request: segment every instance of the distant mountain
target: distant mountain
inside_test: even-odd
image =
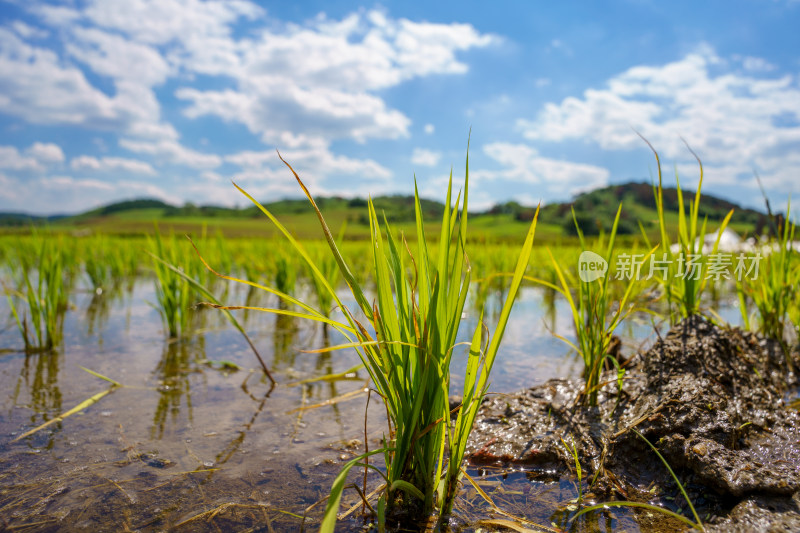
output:
[[[241,209],[218,206],[187,203],[182,206],[176,206],[157,199],[143,198],[114,203],[74,215],[60,215],[56,217],[42,217],[17,213],[0,213],[0,225],[23,225],[38,224],[52,220],[61,220],[65,223],[84,223],[109,217],[121,217],[130,218],[146,215],[152,219],[188,217],[223,217],[236,218],[259,217],[263,216],[256,206],[249,206]],[[386,216],[389,221],[401,222],[414,219],[414,196],[391,195],[373,198],[373,203],[378,213]],[[367,200],[362,198],[351,199],[336,196],[315,198],[319,208],[326,212],[334,210],[353,210],[353,220],[368,223],[364,209],[367,205]],[[275,216],[313,214],[313,208],[306,199],[283,199],[276,201],[263,203]],[[427,217],[441,217],[444,203],[421,199],[423,214]]]
[[[567,234],[576,234],[575,221],[586,236],[599,234],[600,227],[609,232],[618,208],[622,204],[618,234],[640,234],[639,221],[647,229],[657,226],[657,212],[652,184],[632,182],[623,184],[608,186],[578,195],[570,202],[550,204],[543,206],[540,213],[540,220],[561,225]],[[726,200],[703,193],[698,211],[701,222],[706,216],[710,224],[721,222],[730,210],[735,210],[730,224],[739,230],[760,232],[768,223],[766,214],[756,210],[745,208]],[[512,215],[516,220],[525,221],[531,220],[535,211],[535,207],[523,206],[513,201],[493,207],[489,212],[497,214],[503,213]],[[677,213],[679,208],[677,188],[663,188],[664,209],[668,213]],[[694,201],[695,190],[683,190],[684,208],[688,211],[690,203]],[[576,212],[574,221],[572,215],[572,208]]]
[[[83,216],[92,215],[108,215],[131,210],[144,209],[165,209],[172,208],[172,205],[157,199],[153,199],[143,198],[113,203],[86,213]]]
[[[602,229],[609,231],[620,202],[623,208],[618,230],[620,234],[640,234],[639,223],[648,231],[657,227],[657,213],[651,184],[631,182],[602,188],[578,195],[570,202],[548,204],[542,207],[539,219],[567,235],[576,233],[572,213],[574,207],[578,224],[586,236],[596,234]],[[165,221],[211,219],[244,219],[263,216],[254,205],[240,209],[188,203],[182,206],[176,206],[153,198],[142,198],[114,203],[73,216],[40,217],[18,213],[0,213],[0,226],[26,226],[46,223],[83,225],[102,224],[111,220]],[[729,201],[710,195],[703,195],[699,211],[701,219],[707,217],[710,224],[720,222],[731,209],[735,209],[730,225],[741,233],[760,232],[767,224],[767,217],[763,212],[743,208]],[[360,198],[346,198],[334,196],[315,199],[323,213],[339,213],[343,219],[359,224],[368,224],[366,210],[367,200]],[[414,197],[409,195],[392,195],[372,198],[376,211],[390,222],[412,222],[414,218]],[[486,212],[470,214],[476,220],[483,216],[491,216],[509,221],[530,222],[535,212],[535,208],[512,201],[496,205]],[[264,206],[277,216],[313,215],[313,209],[306,199],[284,199],[279,201],[265,202]],[[421,204],[426,221],[439,219],[444,208],[444,203],[422,199]],[[666,211],[674,214],[678,209],[677,189],[664,188],[664,203]],[[685,207],[694,199],[695,191],[683,190]]]
[[[23,213],[7,212],[0,212],[0,226],[17,227],[46,224],[60,220],[67,217],[69,215],[58,215],[40,216]]]

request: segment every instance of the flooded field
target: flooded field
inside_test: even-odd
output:
[[[279,383],[271,388],[243,337],[215,309],[199,308],[194,318],[199,329],[187,340],[166,340],[158,312],[149,303],[154,301],[153,280],[139,278],[131,287],[98,294],[80,290],[73,292],[65,318],[63,346],[53,353],[25,354],[14,321],[4,306],[0,366],[0,525],[18,530],[156,530],[174,528],[190,531],[230,527],[282,531],[301,529],[304,514],[308,525],[316,523],[324,504],[305,510],[325,497],[342,463],[364,450],[367,373],[361,370],[323,381],[301,382],[350,370],[360,362],[352,349],[319,355],[301,352],[342,341],[311,322],[259,312],[239,312],[239,317]],[[508,392],[540,383],[551,377],[579,375],[580,364],[548,330],[569,334],[569,323],[557,304],[546,318],[543,291],[531,288],[521,293],[493,377],[492,392]],[[503,494],[522,495],[536,515],[552,513],[575,492],[572,482],[531,484],[522,474],[486,478],[486,484]],[[14,443],[14,438],[110,388],[108,383],[85,371],[82,366],[123,384],[85,409]],[[386,426],[383,408],[373,392],[367,414],[367,444],[377,448]],[[473,491],[469,509],[479,517],[486,510]],[[233,285],[226,301],[243,302],[248,296]],[[453,361],[455,377],[463,366],[463,357]],[[356,520],[339,524],[343,528],[359,529]],[[345,493],[345,502],[356,503],[357,493]],[[268,300],[250,305],[277,305]],[[371,473],[368,485],[378,483]]]
[[[83,287],[73,290],[64,320],[64,344],[53,352],[24,354],[18,331],[7,307],[0,309],[5,318],[0,338],[0,527],[15,531],[95,530],[100,531],[223,531],[227,530],[292,531],[316,530],[332,483],[343,463],[368,449],[378,448],[386,427],[385,410],[374,392],[367,395],[368,378],[352,349],[320,354],[307,351],[344,342],[336,332],[301,319],[252,311],[236,311],[239,318],[276,379],[274,387],[267,381],[245,339],[214,308],[196,307],[191,317],[193,333],[184,339],[167,339],[156,307],[153,280],[141,276],[133,282],[99,294]],[[545,383],[549,378],[579,378],[583,362],[552,334],[574,336],[569,309],[549,291],[528,286],[519,294],[493,375],[490,392],[502,395]],[[501,511],[549,528],[571,528],[579,482],[573,475],[546,475],[519,465],[510,467],[470,467],[468,471]],[[503,517],[468,483],[461,491],[452,522],[455,530],[472,531],[503,526]],[[587,516],[579,522],[581,531],[668,531],[648,514],[616,508],[613,513]],[[635,315],[622,325],[623,353],[631,353],[654,343],[656,323],[647,315]],[[341,531],[370,530],[372,525],[364,522],[357,490],[346,490],[341,508],[352,512],[336,526]],[[275,308],[277,299],[231,283],[224,301]],[[466,353],[458,353],[452,362],[454,392],[461,389]],[[723,318],[735,323],[741,315],[730,301],[713,304]],[[502,295],[490,294],[486,304],[488,321],[496,320]],[[98,401],[61,420],[57,417],[90,398]],[[465,340],[477,320],[469,311],[460,340]],[[371,472],[365,481],[368,492],[380,487],[380,477]],[[23,433],[47,422],[48,426],[16,441]],[[115,387],[92,373],[103,375],[122,384]],[[363,470],[352,479],[363,486]],[[589,490],[586,478],[582,480],[581,494]]]

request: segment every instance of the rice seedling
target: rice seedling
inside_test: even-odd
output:
[[[687,214],[679,177],[676,171],[676,183],[679,208],[678,213],[678,234],[676,243],[678,251],[673,251],[672,242],[668,233],[665,215],[661,165],[659,155],[649,141],[640,135],[653,153],[657,162],[658,184],[653,186],[660,233],[660,262],[667,265],[662,278],[655,278],[662,285],[669,309],[670,323],[674,325],[683,318],[700,313],[701,298],[708,281],[709,257],[717,254],[721,236],[733,214],[733,209],[724,218],[717,231],[717,235],[710,253],[703,250],[703,238],[706,233],[707,217],[698,226],[703,178],[703,165],[696,153],[686,144],[687,148],[698,162],[700,175],[694,200],[689,202],[689,209]],[[650,245],[646,234],[642,228],[645,241]]]
[[[12,291],[6,290],[10,309],[23,339],[26,352],[51,350],[60,343],[62,336],[64,314],[67,310],[69,289],[64,257],[61,245],[53,245],[51,237],[47,236],[40,239],[34,256],[27,254],[21,255],[22,273],[22,289],[16,293],[17,299],[12,295]],[[18,306],[16,300],[23,305]]]
[[[601,250],[606,249],[604,255],[599,257],[605,264],[605,270],[579,272],[579,280],[572,277],[569,271],[564,270],[557,259],[550,253],[552,266],[558,280],[558,285],[541,279],[533,279],[538,283],[557,291],[565,297],[570,308],[576,335],[575,343],[560,335],[555,335],[574,349],[582,357],[584,364],[583,376],[585,384],[582,397],[585,403],[590,406],[597,406],[598,393],[603,384],[601,378],[604,369],[609,362],[617,368],[617,384],[621,389],[624,370],[611,352],[612,340],[615,331],[622,321],[636,309],[630,302],[634,289],[638,284],[637,276],[631,276],[625,283],[625,289],[620,299],[613,298],[610,286],[612,275],[610,266],[613,262],[616,235],[621,213],[622,205],[618,208],[606,245],[605,237],[602,233],[592,249]],[[598,255],[587,248],[583,233],[579,226],[573,209],[573,215],[581,248],[591,254]],[[652,254],[653,249],[644,256],[643,262]],[[581,262],[578,268],[584,268],[588,263]]]
[[[149,240],[153,258],[153,267],[156,277],[155,282],[157,305],[156,306],[169,337],[175,338],[188,331],[191,315],[191,290],[189,281],[168,266],[180,264],[178,247],[173,236],[170,236],[169,245],[165,246],[160,234],[157,230],[154,238]]]
[[[346,464],[333,484],[321,528],[323,532],[333,531],[340,499],[349,470],[358,465],[376,469],[384,478],[385,486],[378,503],[379,522],[383,521],[386,510],[401,504],[418,509],[426,517],[439,505],[442,521],[450,513],[462,474],[461,463],[478,408],[489,384],[488,380],[511,310],[531,253],[537,217],[530,224],[494,334],[489,339],[480,320],[470,343],[462,403],[453,425],[448,400],[450,380],[449,368],[471,280],[470,265],[464,249],[467,234],[468,170],[464,186],[463,205],[459,194],[452,209],[452,175],[448,187],[436,257],[429,251],[418,192],[415,188],[417,255],[413,255],[405,238],[397,239],[385,218],[381,224],[372,202],[368,202],[375,300],[371,302],[342,254],[319,208],[299,177],[287,163],[317,215],[330,251],[359,308],[371,326],[370,332],[340,300],[335,289],[299,241],[265,208],[242,189],[237,186],[277,227],[307,264],[309,270],[345,315],[345,322],[333,320],[317,309],[284,292],[248,281],[237,280],[264,289],[301,310],[263,309],[270,312],[309,319],[330,325],[345,336],[347,343],[315,351],[322,353],[349,347],[357,351],[386,407],[389,420],[383,447],[358,457]],[[384,455],[386,473],[366,463],[368,457],[379,453]],[[449,455],[444,456],[449,441]]]
[[[335,259],[326,249],[319,248],[315,250],[314,259],[317,264],[322,275],[333,289],[337,289],[341,279],[340,271]],[[331,295],[319,278],[311,274],[310,279],[317,300],[317,307],[324,315],[329,316],[333,308],[333,299]],[[343,226],[336,242],[338,248],[342,248],[343,237],[345,228]],[[325,335],[327,335],[327,325],[323,324],[323,330]]]
[[[297,274],[295,269],[287,255],[283,250],[279,250],[275,260],[275,268],[274,287],[280,292],[287,294],[291,294],[294,292],[297,279]]]
[[[230,248],[222,233],[218,230],[215,235],[215,243],[218,256],[217,260],[217,264],[226,271],[231,271],[234,266],[233,259]]]
[[[114,247],[113,259],[111,264],[113,275],[115,279],[123,279],[127,281],[129,291],[132,290],[133,283],[138,273],[141,266],[141,251],[142,245],[137,242],[136,245],[128,242]]]
[[[770,240],[763,249],[764,254],[758,253],[759,268],[758,275],[753,278],[744,277],[736,283],[745,325],[750,326],[746,308],[741,306],[746,296],[754,303],[758,321],[758,330],[766,336],[779,341],[787,357],[787,362],[791,363],[787,341],[787,328],[792,323],[797,324],[797,291],[796,284],[800,267],[794,260],[793,241],[796,227],[789,219],[791,206],[787,206],[786,220],[781,223],[773,219],[776,237]]]
[[[110,258],[102,242],[97,240],[86,253],[84,259],[84,271],[89,280],[91,289],[94,293],[99,294],[109,289],[114,282],[115,278],[113,277]]]
[[[568,444],[562,437],[561,441],[566,450],[573,458],[576,471],[577,481],[577,488],[578,496],[575,502],[579,505],[583,503],[582,485],[583,475],[582,469],[578,455],[577,445],[573,442]]]

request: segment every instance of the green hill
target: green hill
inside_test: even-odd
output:
[[[606,231],[610,230],[619,203],[623,206],[618,230],[620,234],[640,234],[639,221],[646,230],[656,229],[657,225],[657,214],[652,185],[643,183],[627,183],[598,189],[578,196],[571,204],[565,203],[546,206],[540,216],[548,220],[558,221],[567,233],[576,234],[570,207],[574,208],[578,224],[586,234],[597,234],[601,226]],[[732,228],[741,233],[752,233],[766,223],[766,215],[759,211],[743,208],[726,200],[710,195],[702,195],[699,211],[700,220],[707,218],[711,226],[722,221],[732,208],[734,213],[730,223]],[[663,192],[664,208],[670,222],[677,224],[676,214],[679,209],[677,188],[665,188]],[[689,209],[689,202],[694,200],[695,191],[688,190],[684,192],[685,209]]]
[[[77,215],[65,217],[32,217],[22,214],[0,213],[0,226],[28,226],[46,223],[55,228],[122,234],[152,233],[156,221],[162,230],[180,233],[194,233],[206,227],[232,237],[267,236],[277,232],[254,205],[240,209],[188,203],[182,206],[171,205],[160,200],[144,198],[114,203]],[[649,234],[657,232],[657,218],[652,186],[643,182],[608,186],[578,195],[570,202],[548,204],[542,207],[537,235],[545,241],[567,238],[576,234],[572,216],[573,207],[579,226],[586,235],[598,234],[600,229],[609,230],[619,204],[623,206],[619,230],[620,235],[640,235],[639,223]],[[495,205],[488,211],[470,214],[473,238],[480,240],[516,240],[524,231],[536,209],[513,201]],[[317,203],[334,231],[346,223],[348,239],[368,238],[367,199],[335,197],[317,198]],[[730,226],[742,235],[760,232],[766,224],[766,214],[705,194],[701,199],[700,216],[708,218],[710,228],[719,223],[731,208],[735,210]],[[305,199],[284,199],[263,204],[300,238],[320,238],[318,222],[311,206]],[[393,195],[373,198],[376,210],[398,229],[414,235],[414,196]],[[444,205],[440,202],[423,199],[421,203],[429,231],[436,231],[436,221],[440,220]],[[663,190],[668,224],[677,227],[677,189],[669,188]],[[683,191],[686,202],[694,198],[694,191]]]

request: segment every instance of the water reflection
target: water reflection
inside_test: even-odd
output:
[[[119,279],[107,285],[107,288],[99,288],[92,291],[85,308],[84,313],[87,331],[87,336],[91,337],[97,335],[98,342],[101,346],[103,342],[103,333],[111,316],[112,310],[118,312],[121,305],[125,303],[126,294],[128,298],[127,314],[130,314],[130,299],[132,296],[133,286],[124,280]]]
[[[164,434],[167,417],[171,418],[171,423],[175,424],[185,401],[189,422],[193,421],[190,375],[197,370],[198,361],[205,359],[205,339],[201,334],[191,341],[180,340],[166,343],[160,360],[154,372],[159,381],[157,390],[159,395],[151,429],[151,438],[161,439]]]
[[[54,351],[33,354],[29,353],[25,355],[20,375],[13,393],[13,405],[25,407],[31,410],[30,423],[33,428],[60,414],[62,410],[62,395],[59,385],[59,371],[61,354]],[[27,393],[29,403],[20,405],[20,398],[24,397],[22,393]],[[53,446],[52,431],[46,445],[48,449]],[[62,429],[59,421],[56,425],[56,430]]]
[[[568,506],[555,512],[551,518],[551,523],[558,527],[560,531],[573,533],[584,532],[613,532],[621,529],[615,526],[616,520],[612,517],[611,513],[606,510],[591,512],[582,515],[576,519],[572,519],[576,513],[578,508],[574,503]]]
[[[94,292],[86,307],[85,312],[87,328],[87,336],[93,336],[96,332],[98,336],[98,341],[101,346],[103,341],[102,332],[108,320],[111,307],[111,299],[102,291]]]
[[[306,395],[312,398],[317,398],[321,400],[327,398],[336,398],[340,393],[337,388],[337,381],[332,379],[321,382],[308,384],[307,387]],[[315,375],[320,376],[328,376],[334,374],[333,356],[333,352],[326,352],[317,355],[315,367]],[[330,348],[330,337],[328,329],[328,324],[320,324],[319,330],[322,338],[321,348]],[[338,404],[332,404],[335,422],[341,427],[341,414]],[[327,394],[323,391],[327,384]],[[315,387],[317,390],[315,395]]]
[[[248,433],[252,428],[258,417],[262,412],[273,389],[271,387],[264,396],[259,400],[254,397],[249,391],[247,387],[247,379],[242,383],[242,388],[254,401],[258,402],[254,411],[249,419],[236,434],[236,435],[215,457],[214,466],[224,465],[241,447]],[[208,475],[207,480],[211,479],[216,471],[211,471]]]
[[[294,347],[295,338],[299,329],[295,317],[283,314],[275,314],[273,334],[273,356],[274,354],[273,366],[277,370],[295,366],[296,355],[297,351]],[[286,303],[281,300],[278,303],[278,309],[283,310],[288,310]]]

